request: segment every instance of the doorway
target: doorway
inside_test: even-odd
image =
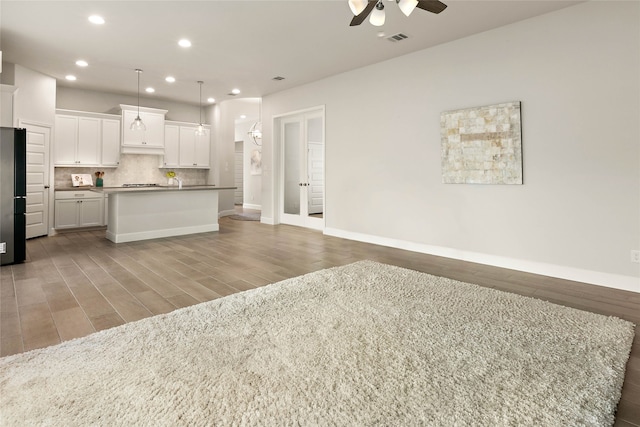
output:
[[[27,129],[27,186],[26,209],[26,239],[48,235],[49,201],[49,178],[49,151],[51,135],[51,125],[34,123],[24,120],[20,120],[19,126]]]
[[[322,230],[324,229],[325,206],[324,187],[325,177],[324,156],[325,148],[324,127],[324,107],[283,116],[277,119],[279,128],[280,166],[280,187],[279,214],[281,223]]]
[[[236,187],[234,194],[234,205],[238,205],[242,206],[244,202],[244,181],[243,177],[244,173],[244,145],[243,141],[235,141],[235,152],[234,156],[235,164],[235,171],[234,184]]]

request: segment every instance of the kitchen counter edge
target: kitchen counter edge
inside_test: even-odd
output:
[[[211,185],[185,185],[181,188],[174,186],[165,186],[143,187],[91,187],[86,189],[94,192],[106,194],[140,192],[164,192],[168,191],[172,192],[177,191],[191,191],[214,190],[234,190],[238,187],[222,187]]]

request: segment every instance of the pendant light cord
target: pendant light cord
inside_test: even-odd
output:
[[[140,69],[136,69],[137,75],[137,102],[138,106],[137,111],[137,115],[138,119],[140,117],[139,113],[140,109],[140,91],[139,87],[140,77],[140,73],[143,71]]]
[[[201,116],[202,110],[202,97],[201,95],[202,91],[202,87],[203,81],[198,81],[199,85],[199,120],[200,118],[199,124],[202,125],[202,120]]]

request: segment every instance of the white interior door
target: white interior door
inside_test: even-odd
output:
[[[27,148],[27,178],[26,182],[27,186],[26,209],[26,237],[31,238],[46,235],[48,234],[49,192],[49,152],[51,133],[51,127],[46,125],[36,124],[21,120],[19,126],[27,130],[26,142]]]
[[[317,229],[324,229],[324,110],[313,111],[313,112],[297,114],[280,119],[281,157],[281,182],[280,219],[282,223]]]

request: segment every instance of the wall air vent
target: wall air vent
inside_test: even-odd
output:
[[[398,42],[404,40],[408,38],[408,36],[402,33],[398,33],[385,38],[388,40],[392,42]]]

